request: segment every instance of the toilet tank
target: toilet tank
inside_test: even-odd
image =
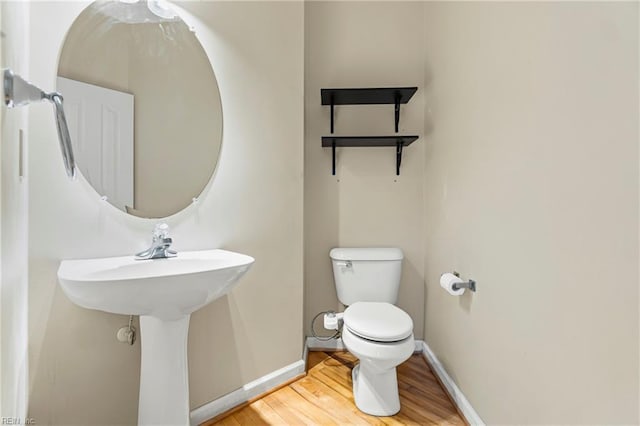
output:
[[[359,301],[396,303],[400,283],[403,254],[399,248],[334,248],[330,252],[338,298],[343,305],[350,305]]]

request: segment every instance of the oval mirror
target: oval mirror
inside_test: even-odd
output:
[[[222,111],[218,87],[210,62],[197,37],[163,0],[149,1],[97,1],[88,6],[73,23],[63,45],[58,70],[58,91],[62,94],[79,171],[95,190],[118,209],[140,217],[157,218],[169,216],[183,209],[199,196],[211,178],[217,162],[222,138]]]

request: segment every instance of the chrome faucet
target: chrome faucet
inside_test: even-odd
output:
[[[135,260],[142,260],[177,257],[177,252],[169,248],[172,243],[172,239],[168,236],[169,230],[169,226],[165,223],[160,223],[155,226],[153,233],[153,238],[151,247],[135,255]]]

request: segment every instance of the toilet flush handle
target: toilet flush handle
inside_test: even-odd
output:
[[[351,268],[352,266],[352,262],[351,260],[347,260],[345,261],[336,261],[336,265],[341,266],[347,268]]]

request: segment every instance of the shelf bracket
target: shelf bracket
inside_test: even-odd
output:
[[[400,106],[400,101],[401,95],[399,92],[396,92],[395,97],[395,132],[398,133],[399,129]]]
[[[400,168],[402,159],[403,143],[402,141],[398,141],[396,145],[396,175],[400,176]]]
[[[336,173],[336,144],[335,139],[332,143],[332,175],[335,175]]]
[[[330,121],[330,129],[332,135],[334,132],[334,97],[332,93],[331,97],[330,112],[331,116]]]

